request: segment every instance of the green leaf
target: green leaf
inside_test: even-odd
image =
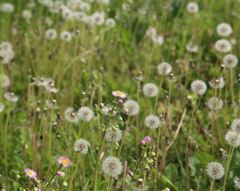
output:
[[[168,178],[163,175],[160,177],[162,177],[162,181],[164,185],[165,186],[171,188],[171,191],[173,190],[178,191],[178,188],[174,186],[174,185]]]
[[[212,155],[202,152],[195,152],[195,156],[202,164],[206,165],[212,161],[213,161],[213,159]]]
[[[173,181],[174,179],[178,178],[178,176],[179,174],[177,169],[175,165],[173,164],[169,164],[166,168],[164,173],[164,177],[165,175],[169,180]]]
[[[99,188],[99,190],[105,190],[106,186],[107,188],[108,183],[104,182]]]

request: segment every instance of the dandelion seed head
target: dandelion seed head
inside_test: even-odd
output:
[[[163,44],[164,40],[163,36],[156,35],[152,35],[151,38],[154,44],[156,44],[160,46]]]
[[[105,139],[109,142],[116,142],[121,140],[122,138],[122,130],[118,129],[114,129],[111,127],[110,127],[106,130]]]
[[[90,11],[91,7],[90,4],[86,3],[87,2],[82,2],[79,7],[81,11],[87,12]]]
[[[58,91],[58,90],[55,86],[55,84],[51,82],[52,83],[50,83],[47,85],[45,87],[46,90],[51,93],[57,93]]]
[[[240,133],[240,119],[234,119],[231,125],[232,132],[233,131],[237,133]]]
[[[191,85],[191,89],[193,92],[194,93],[199,95],[203,95],[206,91],[207,90],[207,86],[205,82],[201,80],[196,80],[192,82]]]
[[[122,163],[118,158],[110,156],[106,158],[103,161],[102,166],[103,172],[107,175],[114,177],[116,177],[121,174],[123,166],[122,167]]]
[[[232,68],[236,67],[237,63],[238,65],[238,59],[235,55],[231,54],[228,54],[224,56],[223,59],[223,64],[226,65],[224,66],[228,68]]]
[[[105,16],[104,12],[95,12],[92,16],[92,18],[94,22],[94,24],[98,25],[102,25],[104,22]]]
[[[211,162],[207,165],[206,169],[207,175],[211,178],[216,180],[217,179],[221,179],[224,175],[225,171],[224,173],[224,168],[222,164],[217,162]]]
[[[225,23],[222,23],[218,25],[216,29],[217,33],[221,36],[229,36],[232,32],[232,28],[229,24]]]
[[[55,29],[48,29],[47,31],[46,29],[45,36],[48,40],[49,39],[53,40],[56,39],[57,35],[57,33]]]
[[[72,38],[72,37],[71,33],[67,31],[62,31],[64,32],[61,32],[60,36],[63,41],[69,42]]]
[[[195,2],[191,2],[189,3],[188,3],[186,8],[189,13],[197,13],[199,10],[198,4],[194,3]]]
[[[209,82],[210,87],[214,89],[220,89],[224,87],[225,86],[225,82],[223,78],[221,76],[220,78],[214,79]]]
[[[236,189],[240,189],[240,181],[239,177],[235,176],[234,179],[234,185]]]
[[[5,107],[4,103],[0,103],[0,112],[2,112],[3,111]]]
[[[5,88],[9,86],[11,82],[10,81],[9,77],[7,75],[3,74],[0,75],[0,80],[2,84],[2,87]]]
[[[14,5],[10,3],[3,3],[1,4],[0,5],[0,11],[5,12],[6,12],[10,13],[14,11]]]
[[[104,106],[102,109],[103,114],[107,116],[108,115],[112,113],[113,106],[107,105],[108,106]],[[115,111],[113,111],[113,115],[116,115],[118,113]]]
[[[51,100],[47,99],[45,103],[46,103],[47,108],[52,109],[58,109],[59,107],[57,105],[56,100]]]
[[[110,0],[97,0],[97,2],[98,2],[105,5],[109,4]]]
[[[225,139],[229,145],[233,147],[237,147],[240,146],[240,135],[237,135],[239,134],[233,131],[228,131],[225,136]]]
[[[74,147],[74,149],[75,151],[80,153],[83,154],[87,154],[88,152],[88,147],[90,147],[90,143],[84,139],[79,139],[75,142]]]
[[[186,44],[186,48],[188,52],[197,52],[198,50],[198,46],[193,44],[192,42],[188,42],[190,43]]]
[[[18,97],[13,93],[8,92],[4,93],[4,95],[5,99],[11,102],[17,102],[19,98],[20,97]]]
[[[73,12],[69,9],[68,8],[64,8],[63,10],[62,8],[62,17],[67,20],[71,20],[74,16]]]
[[[159,74],[163,75],[167,75],[172,71],[172,67],[169,63],[165,62],[162,63],[158,65],[158,70]]]
[[[155,84],[151,83],[148,83],[144,85],[143,88],[143,94],[148,97],[155,97],[158,93],[158,88]]]
[[[147,186],[141,185],[137,187],[133,187],[133,190],[136,191],[148,191],[149,190],[149,186]]]
[[[74,15],[76,19],[76,20],[84,22],[82,21],[84,21],[86,17],[86,13],[84,12],[75,12]]]
[[[215,49],[219,52],[227,53],[227,52],[231,51],[232,47],[229,41],[224,39],[222,39],[218,40],[215,44]]]
[[[151,37],[157,35],[157,32],[155,28],[151,27],[149,27],[146,32],[146,34],[145,32],[146,36],[150,36]]]
[[[92,120],[94,116],[94,112],[88,107],[81,107],[78,111],[78,115],[80,119],[80,120],[87,121],[88,121],[88,122]]]
[[[28,10],[23,10],[22,14],[23,18],[28,19],[30,19],[32,16],[32,12]]]
[[[111,28],[115,27],[116,23],[116,21],[112,18],[108,18],[105,22],[107,27],[110,28]]]
[[[65,119],[70,122],[75,122],[75,123],[79,121],[79,117],[76,113],[73,108],[69,107],[71,108],[67,108],[64,113]]]
[[[160,119],[156,116],[154,115],[150,115],[146,117],[145,120],[145,125],[150,128],[153,129],[155,129],[159,127],[161,123]]]
[[[127,115],[134,116],[138,114],[140,109],[139,106],[139,104],[135,101],[131,100],[127,100],[123,105],[124,108],[128,110],[128,111]]]
[[[215,97],[213,97],[209,99],[207,103],[208,107],[212,110],[219,110],[223,107],[223,103],[222,99]]]

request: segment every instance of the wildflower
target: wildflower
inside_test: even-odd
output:
[[[23,18],[28,19],[29,19],[33,16],[32,15],[31,11],[28,10],[24,10],[22,13]]]
[[[61,38],[62,40],[67,42],[71,40],[72,38],[72,36],[70,32],[64,31],[63,31],[60,36],[61,36]]]
[[[196,80],[192,82],[191,85],[191,89],[195,94],[202,95],[206,92],[207,88],[207,86],[205,82],[201,80]]]
[[[239,134],[233,131],[228,131],[225,136],[225,139],[229,145],[233,147],[237,147],[240,146],[240,136],[238,135]]]
[[[74,147],[74,149],[75,151],[80,153],[83,154],[87,154],[88,152],[88,147],[90,147],[90,146],[89,142],[84,139],[79,139],[75,142]]]
[[[162,63],[158,65],[158,70],[159,74],[163,75],[167,75],[172,71],[172,67],[169,63],[165,62]]]
[[[6,92],[8,93],[4,93],[4,96],[8,101],[13,102],[17,102],[18,101],[18,97],[14,95],[16,94],[12,93]]]
[[[25,175],[31,178],[36,178],[37,175],[36,172],[28,168],[23,171],[27,174]]]
[[[219,110],[223,107],[223,103],[222,99],[220,99],[216,97],[213,97],[209,99],[207,103],[208,107],[212,110]]]
[[[151,139],[150,136],[146,136],[145,138],[144,136],[144,140],[146,143],[150,143]]]
[[[237,63],[238,65],[238,59],[235,55],[231,54],[228,54],[224,56],[223,59],[223,64],[226,65],[224,66],[228,68],[232,68],[236,67]]]
[[[145,141],[143,140],[139,142],[141,143],[139,144],[144,145],[145,143]]]
[[[221,179],[223,176],[225,172],[224,173],[224,168],[222,164],[217,162],[211,162],[207,165],[206,169],[207,175],[211,177],[209,178],[216,179]]]
[[[144,85],[143,88],[143,94],[148,97],[155,97],[158,93],[158,88],[155,84],[151,83],[148,83]]]
[[[215,79],[209,82],[210,87],[214,89],[220,89],[224,87],[225,86],[225,82],[223,78],[221,77],[216,79]]]
[[[64,113],[65,119],[70,122],[75,122],[75,123],[79,121],[79,117],[78,116],[74,111],[74,109],[70,107],[71,108],[67,108]]]
[[[13,4],[9,3],[4,3],[0,4],[0,11],[4,12],[8,12],[9,13],[14,11],[14,7]]]
[[[46,29],[45,36],[48,40],[49,39],[53,40],[56,39],[57,35],[57,33],[55,29],[48,29],[47,31]]]
[[[189,42],[186,46],[187,51],[192,52],[197,52],[198,50],[198,46],[193,44],[192,42]]]
[[[189,13],[197,13],[199,10],[198,4],[194,3],[195,2],[191,2],[189,3],[188,3],[186,8]]]
[[[112,18],[108,18],[105,23],[107,24],[105,25],[109,28],[113,28],[116,24],[116,21]]]
[[[107,141],[112,142],[116,142],[121,140],[122,138],[122,131],[119,129],[114,129],[111,127],[109,127],[106,131],[105,137]]]
[[[227,52],[231,51],[232,47],[229,41],[224,39],[220,39],[222,40],[218,40],[215,44],[215,49],[219,52],[227,53]]]
[[[140,107],[139,109],[139,105],[136,101],[130,100],[127,101],[123,104],[124,108],[129,110],[129,112],[127,114],[131,116],[137,115],[139,113]]]
[[[65,166],[65,168],[69,166],[71,162],[70,162],[69,158],[65,157],[59,157],[57,161],[58,163],[63,165],[64,168]]]
[[[231,125],[232,132],[233,131],[237,133],[240,133],[240,119],[234,119]]]
[[[154,129],[158,128],[161,122],[160,121],[158,117],[154,115],[150,115],[146,117],[145,120],[145,125],[150,128],[153,129]]]
[[[221,36],[229,36],[232,32],[232,28],[229,24],[225,23],[222,23],[218,25],[216,29],[217,33]]]
[[[119,97],[123,99],[126,98],[126,94],[118,90],[114,91],[112,91],[112,95],[116,97]]]
[[[124,103],[123,102],[123,100],[119,99],[118,102],[120,104]]]
[[[57,176],[64,177],[65,175],[65,173],[60,171],[57,171],[56,174]]]
[[[5,88],[9,86],[11,82],[10,81],[9,77],[7,75],[3,74],[0,75],[0,80],[2,84],[1,84],[3,88]]]
[[[152,37],[151,35],[151,38],[154,44],[161,45],[163,44],[164,40],[165,39],[161,36],[157,35],[153,35]]]
[[[125,108],[123,110],[125,114],[128,114],[129,112],[129,110]]]
[[[236,189],[240,189],[240,179],[239,178],[235,176],[234,179],[234,185]]]
[[[81,107],[78,111],[78,115],[80,119],[80,120],[87,121],[91,121],[93,119],[94,115],[93,110],[88,107]]]
[[[122,163],[118,158],[110,156],[104,159],[102,164],[102,168],[105,174],[110,175],[108,176],[116,177],[121,174],[123,166],[122,167]]]

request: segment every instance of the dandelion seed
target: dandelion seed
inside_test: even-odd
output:
[[[234,119],[231,125],[232,132],[233,131],[237,133],[240,133],[240,119]]]
[[[27,20],[31,18],[32,16],[32,15],[31,11],[27,10],[24,10],[22,13],[23,18],[27,19]]]
[[[207,90],[207,86],[205,82],[201,80],[196,80],[192,82],[191,85],[191,89],[193,92],[194,93],[199,95],[203,95],[206,91]]]
[[[72,36],[70,32],[64,31],[63,31],[60,36],[62,37],[60,38],[64,41],[69,42],[72,38]]]
[[[91,7],[88,3],[84,2],[82,2],[79,7],[80,9],[81,10],[85,12],[86,12],[90,11]]]
[[[218,25],[216,29],[217,33],[221,36],[229,36],[232,32],[232,28],[229,24],[225,23],[222,23]]]
[[[143,94],[148,97],[155,97],[158,93],[158,88],[155,84],[151,83],[147,83],[149,84],[145,84],[143,87]]]
[[[108,18],[105,23],[107,24],[105,25],[109,28],[111,28],[115,27],[116,23],[116,21],[112,18]]]
[[[119,129],[114,129],[111,127],[106,130],[105,139],[110,142],[116,142],[121,140],[122,138],[122,131]]]
[[[151,38],[154,44],[156,44],[160,46],[163,44],[164,40],[165,39],[161,36],[157,35],[153,35],[152,37],[151,35]]]
[[[227,53],[227,52],[231,51],[232,47],[229,41],[224,39],[220,39],[222,40],[218,40],[215,44],[215,49],[219,52]]]
[[[92,16],[92,18],[94,22],[94,24],[98,25],[102,25],[104,23],[104,19],[105,15],[104,12],[95,12]]]
[[[161,123],[161,122],[157,116],[153,115],[150,115],[146,117],[145,120],[145,125],[150,128],[153,129],[154,129],[158,128]]]
[[[224,56],[223,59],[223,64],[226,65],[224,66],[228,68],[232,68],[236,67],[237,63],[238,65],[238,59],[235,55],[231,54],[228,54]]]
[[[167,75],[172,71],[172,67],[169,63],[165,62],[162,63],[158,65],[158,70],[159,74],[163,75]]]
[[[4,103],[0,103],[0,112],[2,112],[3,111],[5,107]]]
[[[124,108],[128,110],[128,115],[133,116],[137,115],[139,113],[140,107],[139,109],[139,105],[136,101],[130,100],[127,101],[123,104]]]
[[[25,175],[31,178],[36,178],[37,175],[36,172],[28,168],[23,171],[27,174]]]
[[[122,167],[122,163],[118,158],[110,156],[104,159],[102,164],[102,168],[105,174],[110,175],[108,176],[116,177],[121,174],[123,166]]]
[[[9,86],[11,82],[10,81],[9,77],[7,75],[3,74],[1,74],[0,77],[0,82],[2,83],[2,87],[5,88]]]
[[[79,121],[79,118],[77,114],[75,113],[73,108],[67,108],[64,113],[65,119],[70,122],[75,122],[75,123]]]
[[[217,179],[221,179],[224,175],[225,171],[224,173],[224,168],[222,164],[217,162],[212,162],[208,164],[206,168],[207,175],[211,178],[216,180]]]
[[[10,13],[14,11],[14,7],[13,4],[9,3],[4,3],[0,4],[0,11],[5,12],[6,12]]]
[[[71,163],[69,158],[65,157],[59,157],[57,161],[58,163],[63,165],[64,168],[65,166],[65,168],[69,166],[70,164]]]
[[[234,185],[236,189],[240,189],[240,180],[236,175],[234,178]]]
[[[222,99],[220,99],[216,97],[213,97],[209,99],[207,103],[208,107],[212,110],[219,110],[223,107],[223,103]]]
[[[225,86],[225,82],[223,78],[221,76],[220,78],[214,79],[213,80],[209,82],[210,87],[214,89],[220,89],[224,87]]]
[[[229,145],[233,147],[237,147],[240,146],[240,136],[238,135],[239,134],[233,131],[228,131],[225,136],[225,139]]]
[[[186,46],[187,51],[192,52],[197,52],[198,50],[198,46],[193,44],[192,42],[189,42]]]
[[[8,93],[4,93],[4,97],[7,98],[5,99],[11,102],[17,102],[18,101],[18,97],[13,93],[6,92]]]
[[[186,8],[189,13],[197,13],[199,10],[198,4],[194,3],[195,2],[191,2],[189,3],[188,3]]]
[[[38,86],[46,86],[54,82],[54,80],[50,78],[40,77],[34,77],[33,79],[35,84]]]
[[[86,13],[84,12],[75,12],[74,14],[75,18],[79,21],[83,21],[82,22],[84,21],[86,17]]]
[[[84,139],[79,139],[75,142],[74,147],[74,149],[75,151],[80,153],[83,154],[87,154],[88,152],[88,147],[90,147],[90,146],[89,142]]]
[[[48,29],[47,31],[46,29],[45,36],[48,40],[49,39],[53,40],[56,39],[57,35],[57,33],[55,29]]]
[[[80,120],[87,121],[91,121],[93,119],[94,115],[93,110],[88,107],[81,107],[78,111],[78,115],[80,119]]]
[[[71,20],[72,19],[74,15],[72,11],[70,9],[66,8],[62,9],[62,17],[67,20]]]

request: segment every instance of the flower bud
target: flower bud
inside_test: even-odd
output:
[[[119,104],[122,104],[123,102],[120,98],[118,101]]]
[[[63,182],[63,187],[67,187],[67,185],[68,185],[66,181]]]
[[[105,107],[104,106],[104,103],[100,103],[99,106],[101,108]]]

